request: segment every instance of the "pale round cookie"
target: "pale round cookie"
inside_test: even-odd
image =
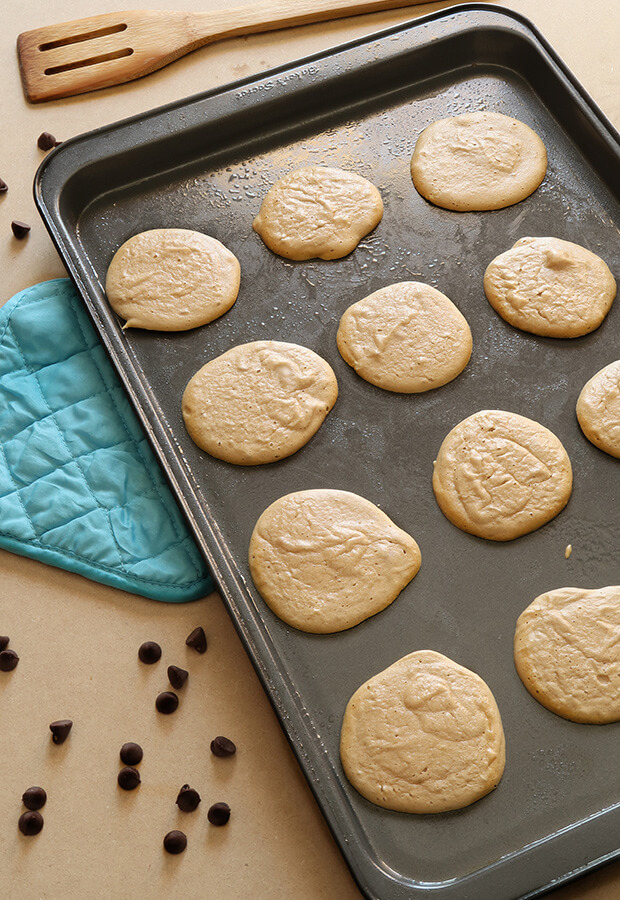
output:
[[[466,532],[494,541],[508,541],[535,530],[557,515],[567,503],[572,489],[572,470],[570,460],[560,440],[550,431],[539,423],[514,413],[500,410],[482,410],[464,419],[449,432],[442,444],[434,465],[433,488],[440,509],[452,523]]]
[[[344,257],[354,249],[362,238],[376,227],[383,215],[383,204],[379,190],[366,179],[355,173],[327,166],[311,166],[294,170],[275,183],[268,192],[253,223],[253,227],[269,249],[283,257],[294,260],[305,260],[313,258],[334,259]]]
[[[603,451],[620,459],[620,359],[608,365],[595,374],[584,386],[577,401],[576,412],[579,424],[584,434],[590,442]]]
[[[387,515],[366,499],[351,492],[328,489],[317,489],[296,492],[283,496],[270,505],[259,518],[252,533],[249,549],[249,566],[255,586],[271,610],[286,623],[300,630],[315,633],[332,633],[350,628],[387,607],[418,572],[422,560],[418,546],[411,536],[396,526]]]
[[[464,114],[435,121],[425,128],[418,138],[411,161],[411,172],[415,188],[426,199],[435,205],[457,211],[491,210],[507,207],[524,199],[536,190],[544,178],[547,165],[547,155],[545,147],[538,135],[527,125],[506,115],[487,111]]]
[[[240,266],[236,257],[221,243],[208,235],[187,229],[165,228],[141,232],[128,239],[116,252],[107,271],[105,288],[109,303],[117,314],[126,320],[124,328],[140,328],[150,330],[177,331],[188,330],[212,321],[230,309],[237,297],[240,284]]]
[[[620,720],[620,586],[608,586],[599,589],[561,588],[540,595],[526,608],[517,621],[514,642],[514,655],[517,671],[526,689],[544,706],[561,717],[580,723],[603,724]]]
[[[340,745],[341,760],[348,781],[368,800],[382,807],[408,813],[433,813],[462,808],[483,797],[497,786],[505,768],[505,740],[500,714],[492,693],[481,677],[434,650],[421,650],[407,655],[363,684],[350,699],[344,715]]]
[[[468,363],[472,350],[472,335],[467,321],[454,304],[443,294],[431,286],[418,282],[400,282],[380,289],[349,307],[341,318],[337,334],[338,349],[343,358],[365,380],[386,390],[405,393],[418,393],[441,386],[455,378]]]
[[[495,258],[487,267],[484,277],[484,289],[490,304],[505,321],[523,331],[547,337],[572,338],[584,335],[599,327],[609,310],[616,295],[616,282],[605,261],[582,246],[553,237],[523,237],[513,247]]]
[[[291,455],[307,443],[319,428],[336,401],[338,393],[336,377],[328,363],[310,349],[296,344],[273,341],[258,341],[236,346],[204,365],[189,381],[182,397],[182,413],[187,431],[197,445],[213,456],[237,465],[253,465],[273,462]]]

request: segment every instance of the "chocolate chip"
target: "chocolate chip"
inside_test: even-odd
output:
[[[167,673],[170,683],[176,689],[180,689],[185,683],[189,675],[188,671],[176,666],[172,665],[168,667]]]
[[[166,851],[171,854],[178,854],[184,851],[187,845],[187,838],[185,834],[178,830],[174,830],[167,833],[164,838],[163,845]]]
[[[0,671],[8,672],[15,669],[19,661],[18,654],[13,650],[9,649],[5,649],[0,652]]]
[[[186,640],[186,645],[194,649],[199,653],[203,653],[206,652],[207,646],[207,639],[203,628],[200,626],[193,630]]]
[[[210,746],[211,752],[218,757],[227,757],[236,753],[236,745],[229,739],[223,736],[218,736],[211,742]]]
[[[16,239],[21,239],[25,238],[30,231],[32,227],[22,221],[13,220],[11,223],[11,228]]]
[[[171,714],[176,710],[179,704],[179,697],[173,692],[167,691],[159,694],[156,699],[156,707],[159,712],[165,714]]]
[[[72,720],[65,719],[52,722],[49,727],[52,733],[52,739],[55,744],[63,744],[70,732],[73,724]]]
[[[11,639],[7,636],[0,636],[0,652],[6,649]]]
[[[40,134],[37,143],[38,147],[42,150],[47,151],[59,145],[61,142],[56,140],[55,136],[49,132],[45,131]]]
[[[201,802],[201,798],[197,791],[186,784],[182,786],[175,802],[181,811],[186,812],[191,812],[195,810]]]
[[[129,766],[134,766],[140,763],[143,757],[143,750],[139,744],[132,742],[127,742],[121,747],[120,756],[122,762]]]
[[[140,661],[149,665],[158,662],[161,657],[162,653],[160,645],[153,641],[145,641],[140,647],[138,653]]]
[[[42,830],[44,823],[43,817],[39,811],[27,811],[21,815],[18,821],[19,828],[22,834],[29,836],[38,834]]]
[[[6,193],[8,190],[8,186],[5,181],[1,178],[0,179],[0,194],[2,193]]]
[[[231,812],[229,805],[224,802],[217,802],[210,807],[207,814],[207,817],[210,823],[216,826],[224,826],[229,820]]]
[[[132,766],[125,766],[119,771],[117,780],[119,785],[122,789],[127,791],[134,790],[141,782],[140,774],[136,768]]]
[[[23,804],[30,810],[34,811],[40,809],[45,805],[47,798],[46,792],[42,787],[34,786],[27,789],[22,796]]]

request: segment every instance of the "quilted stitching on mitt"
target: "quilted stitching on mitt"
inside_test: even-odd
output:
[[[211,578],[115,373],[69,279],[56,279],[22,291],[0,310],[0,546],[144,596],[171,601],[193,600],[213,590]]]

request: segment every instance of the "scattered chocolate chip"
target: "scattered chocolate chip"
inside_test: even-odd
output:
[[[207,814],[207,817],[210,823],[216,826],[224,826],[229,820],[231,812],[229,805],[224,802],[217,802],[210,807]]]
[[[38,834],[42,830],[44,823],[43,817],[39,811],[26,811],[20,817],[18,823],[19,828],[22,834],[30,836]]]
[[[185,834],[178,830],[174,830],[167,833],[164,838],[163,845],[166,851],[171,854],[178,854],[184,851],[187,845],[187,838]]]
[[[120,758],[122,762],[129,766],[134,766],[140,763],[143,757],[143,751],[140,745],[134,742],[127,742],[121,747],[120,754]]]
[[[211,742],[210,746],[211,752],[218,757],[227,757],[236,753],[236,745],[229,739],[223,736],[218,736]]]
[[[5,181],[1,178],[0,179],[0,194],[2,193],[6,193],[8,190],[8,186]]]
[[[19,655],[13,650],[9,649],[5,649],[0,652],[0,671],[8,672],[15,669],[19,661]]]
[[[141,783],[141,779],[140,774],[136,768],[132,766],[125,766],[118,772],[118,783],[121,788],[126,791],[133,790]]]
[[[23,804],[30,810],[35,811],[40,809],[45,805],[47,798],[46,792],[42,787],[36,786],[32,786],[26,790],[22,796]]]
[[[182,786],[175,802],[181,811],[186,812],[191,812],[195,810],[201,802],[201,798],[198,792],[187,784]]]
[[[25,238],[30,231],[32,227],[22,221],[13,220],[11,223],[11,228],[16,239],[21,239]]]
[[[176,666],[172,665],[168,667],[167,673],[170,683],[176,689],[180,689],[185,683],[189,675],[188,671]]]
[[[159,712],[165,714],[171,714],[176,710],[179,704],[179,697],[173,692],[167,691],[159,694],[156,699],[156,707]]]
[[[0,652],[6,649],[11,639],[7,636],[0,636]]]
[[[65,719],[52,722],[49,727],[52,733],[52,739],[55,744],[63,744],[70,732],[73,724],[72,720]]]
[[[161,657],[162,653],[160,645],[153,641],[145,641],[140,647],[138,653],[140,661],[149,665],[158,662]]]
[[[199,653],[203,653],[206,652],[207,646],[207,639],[203,628],[200,626],[193,630],[186,640],[186,645],[194,649]]]
[[[47,151],[59,145],[61,142],[56,140],[55,136],[49,132],[45,131],[40,134],[37,143],[38,147],[42,150]]]

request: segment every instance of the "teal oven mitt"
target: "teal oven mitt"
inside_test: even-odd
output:
[[[214,590],[212,579],[173,497],[150,446],[76,292],[69,279],[56,279],[25,289],[0,308],[0,547],[82,575],[87,578],[153,599],[174,602],[194,600]]]

